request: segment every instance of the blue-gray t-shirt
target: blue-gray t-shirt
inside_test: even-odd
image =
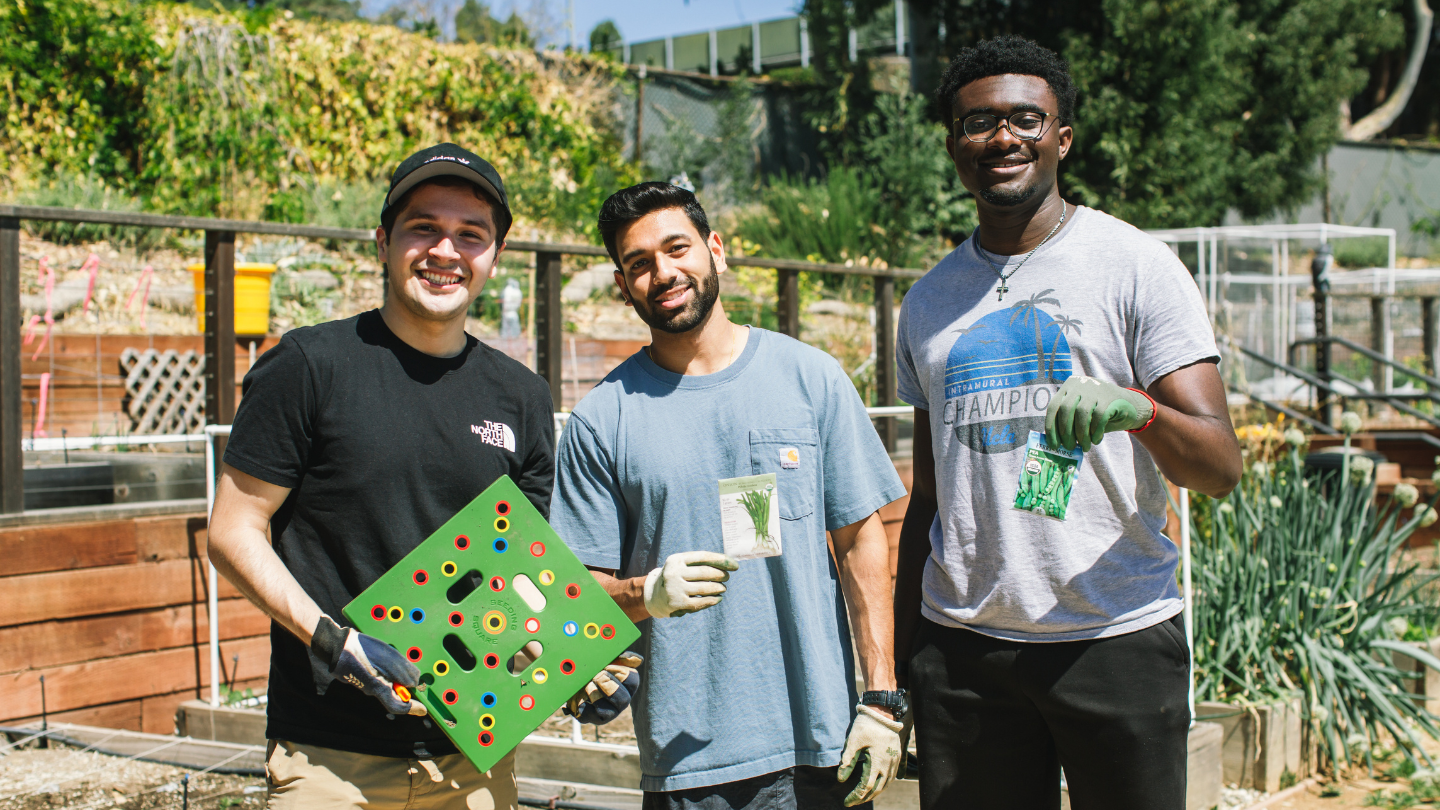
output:
[[[780,495],[782,556],[742,561],[720,605],[682,617],[643,621],[636,650],[646,657],[642,688],[632,705],[646,791],[670,791],[737,781],[799,765],[837,765],[857,700],[849,629],[837,572],[824,533],[857,522],[906,493],[852,384],[833,357],[788,337],[751,327],[744,351],[729,367],[708,376],[685,376],[661,369],[642,350],[614,370],[578,404],[561,438],[550,521],[559,535],[586,565],[617,570],[620,578],[642,577],[672,554],[697,550],[723,551],[718,480],[774,472]],[[800,463],[782,466],[781,450],[797,449]]]

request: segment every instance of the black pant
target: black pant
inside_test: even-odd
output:
[[[1048,643],[1008,642],[968,630],[945,627],[923,620],[909,662],[923,810],[1057,810],[1060,806],[1060,770],[1063,766],[1072,810],[1184,810],[1187,759],[1189,658],[1180,615],[1141,631],[1105,639]]]
[[[858,766],[845,783],[837,780],[838,767],[799,766],[752,778],[711,786],[668,792],[645,792],[641,810],[771,810],[873,810],[870,802],[844,809],[844,798],[858,785],[862,769]]]

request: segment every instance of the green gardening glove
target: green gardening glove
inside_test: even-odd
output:
[[[1073,450],[1077,444],[1086,452],[1102,440],[1105,433],[1124,430],[1137,430],[1148,426],[1155,413],[1152,400],[1141,392],[1085,376],[1071,376],[1064,383],[1049,404],[1046,415],[1046,441],[1067,450]]]

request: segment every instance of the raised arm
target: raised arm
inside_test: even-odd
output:
[[[900,534],[894,590],[894,652],[898,684],[908,687],[907,668],[909,654],[921,619],[922,583],[924,569],[931,553],[930,530],[938,510],[935,492],[935,478],[931,429],[928,411],[916,408],[914,422],[912,489]]]

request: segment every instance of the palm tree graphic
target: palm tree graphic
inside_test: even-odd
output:
[[[1047,296],[1055,290],[1046,289],[1012,305],[1012,313],[1008,325],[1014,325],[1017,320],[1030,321],[1034,327],[1037,359],[1036,373],[1041,373],[1045,370],[1046,353],[1043,343],[1043,328],[1045,324],[1040,319],[1044,315],[1047,322],[1053,323],[1053,319],[1038,306],[1042,304],[1051,304],[1060,308],[1060,303],[1057,299]]]
[[[1082,320],[1070,318],[1062,314],[1058,314],[1053,317],[1051,324],[1057,328],[1062,335],[1072,332],[1079,337],[1081,333]],[[1049,361],[1048,375],[1049,381],[1055,382],[1055,365],[1059,344],[1059,335],[1052,345]]]

